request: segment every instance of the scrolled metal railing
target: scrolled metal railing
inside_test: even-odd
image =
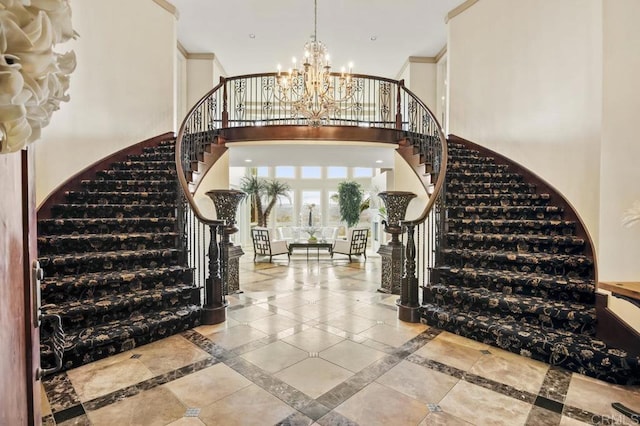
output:
[[[339,102],[333,114],[323,119],[322,125],[328,127],[362,127],[395,130],[420,158],[426,169],[428,181],[422,180],[430,196],[427,205],[419,218],[401,223],[407,231],[405,268],[400,306],[413,309],[419,305],[418,296],[419,281],[424,286],[430,285],[439,259],[446,214],[444,207],[444,176],[447,160],[446,140],[436,118],[425,104],[404,86],[404,81],[357,74],[352,76],[354,83],[353,95]],[[285,102],[278,96],[277,73],[263,73],[224,78],[191,109],[181,126],[176,143],[176,161],[180,185],[184,193],[184,212],[185,224],[190,218],[195,221],[192,229],[197,229],[195,222],[219,226],[220,222],[212,222],[201,214],[193,198],[199,182],[194,177],[199,163],[203,161],[204,152],[207,146],[216,145],[218,136],[224,136],[225,129],[237,127],[290,126],[305,126],[306,120],[298,117],[290,102]],[[188,251],[193,251],[204,244],[192,245],[185,243]],[[337,83],[340,73],[330,75]],[[185,236],[184,241],[193,241],[193,237]],[[185,227],[185,233],[193,232]]]

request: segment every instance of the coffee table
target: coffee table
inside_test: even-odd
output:
[[[306,249],[307,261],[309,260],[309,249],[316,249],[317,258],[319,261],[319,253],[320,249],[327,249],[330,255],[332,253],[333,243],[325,242],[318,242],[298,241],[288,243],[288,248],[290,256],[294,249]]]

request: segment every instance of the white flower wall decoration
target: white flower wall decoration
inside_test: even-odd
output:
[[[17,151],[40,137],[41,129],[48,125],[53,112],[59,109],[59,103],[68,101],[69,76],[75,68],[76,60],[74,51],[61,54],[54,51],[53,46],[78,36],[71,27],[71,11],[68,0],[0,0],[0,153],[8,153]]]

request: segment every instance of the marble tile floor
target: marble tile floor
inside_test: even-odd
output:
[[[535,361],[422,324],[407,324],[396,319],[395,296],[377,292],[380,275],[380,259],[374,256],[350,263],[345,259],[311,261],[295,256],[289,261],[275,258],[273,263],[253,263],[251,252],[241,259],[241,294],[229,296],[228,320],[223,324],[201,327],[44,379],[43,384],[42,412],[44,425],[458,425],[593,425],[638,424],[611,408],[611,402],[620,402],[640,411],[640,388],[616,386]]]

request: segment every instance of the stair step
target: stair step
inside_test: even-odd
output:
[[[450,231],[466,233],[517,234],[538,234],[543,233],[547,235],[574,235],[576,225],[574,221],[551,220],[513,220],[491,219],[448,219],[447,223]]]
[[[529,219],[552,220],[561,220],[563,211],[562,207],[552,206],[455,206],[449,208],[449,217],[461,219],[492,219],[525,220]]]
[[[161,145],[150,147],[144,147],[143,150],[144,153],[154,153],[158,152],[167,153],[175,153],[175,143],[171,144]]]
[[[102,251],[133,250],[156,249],[175,246],[178,232],[169,232],[167,233],[138,233],[104,234],[90,234],[68,235],[46,236],[38,237],[38,248],[40,256],[59,254],[65,254]]]
[[[585,242],[584,239],[572,236],[554,236],[539,234],[515,234],[459,233],[450,232],[446,234],[449,248],[459,248],[477,250],[492,250],[515,251],[522,253],[530,252],[537,253],[541,252],[559,254],[579,254],[583,252]]]
[[[98,326],[103,323],[127,319],[135,312],[150,312],[156,310],[166,310],[190,304],[194,287],[186,284],[167,288],[141,290],[135,293],[112,294],[57,304],[50,304],[42,305],[43,314],[54,314],[61,316],[63,328],[66,333]]]
[[[65,341],[65,351],[63,361],[63,369],[69,369],[119,353],[134,349],[134,348],[172,335],[194,327],[200,325],[200,307],[192,305],[186,305],[178,308],[146,313],[136,312],[132,313],[128,319],[109,322],[98,326],[66,334]],[[51,356],[52,351],[46,334],[41,343],[42,364],[44,368],[51,366]]]
[[[176,205],[176,196],[174,192],[158,191],[151,192],[127,191],[66,191],[67,202],[70,204],[131,204],[138,205],[145,204],[168,205]]]
[[[527,193],[531,194],[535,193],[536,189],[535,184],[523,183],[487,182],[453,182],[447,181],[446,186],[448,193],[492,194],[507,193]]]
[[[107,272],[124,269],[138,269],[174,265],[178,264],[179,249],[152,249],[150,250],[120,251],[73,254],[39,257],[40,264],[45,269],[45,277],[57,277],[67,275],[75,275],[102,271]]]
[[[57,204],[52,207],[52,211],[53,215],[59,218],[104,218],[108,217],[113,218],[136,217],[170,217],[175,215],[175,206],[169,205],[161,205],[147,204],[141,205],[119,204]]]
[[[102,297],[112,294],[136,293],[142,290],[167,288],[185,283],[191,283],[193,275],[191,268],[177,265],[175,266],[150,268],[142,268],[134,270],[121,270],[106,272],[102,271],[98,272],[49,278],[45,277],[41,284],[41,291],[43,303],[60,303],[66,301],[75,301],[95,297]]]
[[[623,385],[640,385],[640,357],[630,355],[624,351],[608,347],[603,341],[589,336],[577,334],[562,330],[543,330],[536,326],[520,323],[512,319],[505,319],[498,315],[487,314],[480,312],[466,312],[462,309],[453,307],[441,307],[434,304],[424,304],[421,309],[423,317],[429,325],[455,333],[465,337],[553,365],[603,380]]]
[[[457,285],[467,287],[481,287],[507,295],[519,294],[557,300],[577,302],[591,305],[595,304],[595,285],[593,280],[576,277],[570,277],[537,273],[528,273],[499,270],[475,268],[439,268],[440,282],[447,285]]]
[[[173,180],[155,180],[151,179],[145,180],[126,179],[124,180],[82,180],[81,183],[84,188],[90,192],[101,191],[149,192],[162,192],[166,191],[173,192],[177,190],[177,183]]]
[[[505,173],[509,169],[509,165],[490,163],[471,163],[456,161],[452,162],[447,165],[449,171],[456,173],[462,173],[466,172],[477,173]]]
[[[129,155],[128,158],[131,161],[175,161],[175,156],[174,152],[170,152],[147,152],[142,154],[134,155]]]
[[[175,161],[151,161],[131,160],[126,161],[116,162],[111,165],[111,169],[120,170],[137,170],[141,169],[152,170],[175,170],[176,166]]]
[[[547,205],[550,198],[550,194],[537,194],[499,193],[481,194],[459,193],[446,193],[447,204],[451,206],[482,206],[487,205],[504,206]]]
[[[467,312],[481,312],[485,314],[497,314],[506,319],[512,319],[520,323],[525,323],[538,326],[544,330],[562,329],[567,331],[595,336],[596,313],[593,306],[572,302],[556,301],[533,296],[515,295],[506,295],[483,288],[465,288],[442,285],[435,285],[425,288],[425,301],[443,306],[452,305]]]
[[[176,170],[102,170],[95,173],[98,180],[137,180],[141,179],[146,180],[146,179],[161,180],[175,180],[176,176]]]
[[[468,155],[464,153],[456,152],[452,153],[450,150],[448,153],[448,165],[460,163],[471,164],[495,164],[495,159],[492,157],[488,157],[476,155]]]
[[[510,173],[506,172],[502,173],[482,172],[472,172],[468,171],[464,172],[453,172],[447,171],[447,182],[452,185],[468,183],[484,183],[488,181],[492,183],[521,183],[523,179],[521,175],[516,173]]]
[[[555,275],[589,278],[593,278],[593,260],[587,256],[579,255],[567,255],[540,253],[520,253],[509,251],[488,251],[447,248],[443,250],[446,265],[457,267],[508,270],[527,273],[531,272]]]
[[[67,218],[38,220],[38,235],[44,236],[51,235],[65,235],[88,234],[113,233],[146,232],[170,232],[176,229],[176,218],[172,217],[137,218]]]

